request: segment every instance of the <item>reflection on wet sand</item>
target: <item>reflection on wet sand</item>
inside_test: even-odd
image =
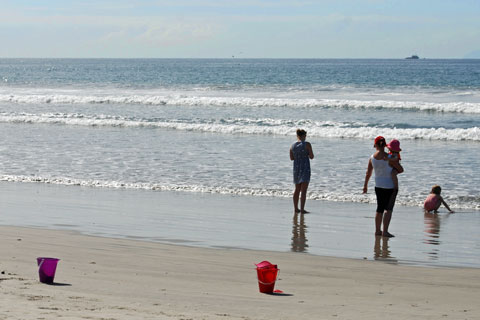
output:
[[[439,239],[440,227],[440,218],[438,214],[434,213],[428,213],[426,212],[424,216],[425,232],[426,239],[425,237],[424,243],[436,245],[438,245],[441,243]]]
[[[308,241],[306,237],[307,229],[305,222],[305,215],[301,214],[295,213],[293,219],[291,251],[296,252],[307,252],[308,245],[307,243]]]
[[[396,258],[391,255],[391,250],[390,252],[388,241],[389,243],[390,238],[386,237],[379,236],[375,236],[374,253],[374,259],[376,260],[380,260],[393,263],[397,263],[398,262]]]
[[[436,213],[431,213],[425,212],[424,217],[425,232],[424,230],[425,237],[424,242],[425,244],[434,245],[428,253],[427,251],[428,257],[429,255],[430,260],[437,260],[438,256],[439,250],[437,246],[441,244],[440,237],[440,227],[441,223],[440,216]]]

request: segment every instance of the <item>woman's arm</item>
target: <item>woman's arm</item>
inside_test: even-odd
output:
[[[367,193],[368,187],[368,183],[371,176],[372,175],[373,167],[371,159],[369,159],[369,160],[366,173],[364,185],[363,189],[363,193]]]
[[[290,158],[293,162],[294,158],[294,155],[292,150],[290,147]]]
[[[308,142],[307,141],[306,146],[309,156],[309,158],[312,159],[314,158],[314,156],[311,144]]]

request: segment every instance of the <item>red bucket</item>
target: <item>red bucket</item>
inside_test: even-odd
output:
[[[262,261],[261,263],[255,264],[256,266],[259,288],[260,293],[273,293],[275,284],[279,270],[276,265],[274,265],[267,261]]]

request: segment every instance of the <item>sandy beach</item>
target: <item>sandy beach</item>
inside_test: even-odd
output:
[[[304,318],[327,319],[469,319],[478,319],[480,315],[478,300],[480,296],[480,270],[471,268],[436,268],[395,265],[382,262],[314,256],[306,254],[245,250],[196,248],[139,241],[88,236],[73,232],[13,227],[0,227],[1,247],[0,319],[261,319],[297,319]],[[276,287],[285,293],[270,295],[259,293],[253,263],[268,260],[278,265],[281,271]],[[54,285],[39,283],[35,257],[47,255],[60,258]]]
[[[373,237],[373,205],[309,201],[310,214],[295,218],[291,211],[291,199],[149,191],[58,186],[38,183],[17,183],[1,182],[0,187],[0,253],[3,257],[0,262],[0,319],[298,319],[302,318],[333,319],[479,319],[480,272],[476,250],[478,237],[473,237],[477,212],[460,212],[450,216],[442,213],[435,218],[425,216],[416,208],[399,206],[395,211],[392,229],[398,236],[392,239]],[[270,295],[259,293],[254,264],[266,260],[278,265],[280,272],[276,287],[284,293]],[[39,283],[36,258],[41,256],[60,258],[53,286]]]

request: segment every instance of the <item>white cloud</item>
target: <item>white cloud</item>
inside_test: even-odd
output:
[[[139,44],[154,47],[176,46],[201,42],[211,38],[215,36],[219,27],[209,23],[187,21],[183,22],[177,22],[164,20],[163,22],[149,23],[147,24],[138,22],[127,27],[122,26],[117,30],[109,32],[97,41],[100,43],[127,42],[131,44]]]
[[[128,43],[132,45],[140,45],[148,47],[158,47],[190,45],[208,40],[214,38],[222,27],[220,25],[206,21],[191,19],[186,19],[182,21],[171,19],[156,19],[156,21],[134,20],[110,21],[105,34],[98,39],[97,43],[113,43],[117,42]]]
[[[147,30],[134,39],[153,46],[171,46],[188,44],[194,42],[199,42],[212,37],[216,34],[215,30],[219,30],[212,25],[207,23],[183,22],[169,22],[159,25],[152,25],[148,26]]]

